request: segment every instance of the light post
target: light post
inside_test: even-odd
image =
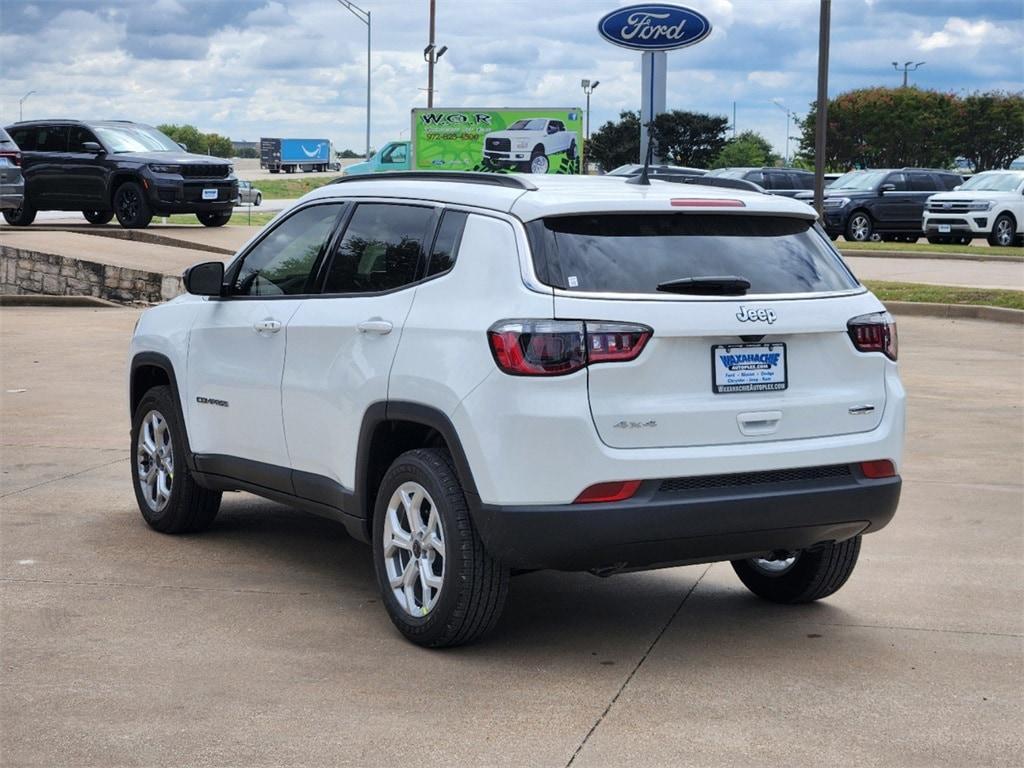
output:
[[[366,24],[367,30],[367,77],[366,108],[366,151],[365,156],[366,160],[370,160],[370,136],[371,114],[371,13],[360,8],[349,0],[338,0],[338,2],[348,9],[357,19]]]
[[[789,151],[791,136],[790,137],[791,120],[796,115],[788,107],[783,104],[780,99],[773,99],[772,103],[785,112],[787,117],[786,123],[785,142],[785,154],[784,163],[787,167],[789,164]]]
[[[434,84],[434,68],[436,63],[444,54],[447,50],[447,46],[443,46],[438,50],[435,45],[435,21],[436,13],[435,0],[430,0],[429,13],[429,35],[428,44],[424,49],[424,58],[428,65],[427,108],[433,108]]]
[[[586,96],[586,116],[585,139],[583,150],[581,152],[581,173],[586,173],[586,167],[585,158],[587,145],[590,139],[590,101],[591,93],[599,86],[599,80],[591,82],[588,78],[581,80],[581,86]]]
[[[903,71],[903,80],[902,87],[904,88],[908,87],[908,71],[915,71],[927,62],[912,62],[908,61],[904,63],[902,67],[895,61],[891,64],[897,72]]]
[[[22,97],[19,101],[19,121],[23,120],[23,103],[28,99],[27,98],[38,91],[31,90]]]

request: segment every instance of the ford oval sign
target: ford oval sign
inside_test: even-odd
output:
[[[705,16],[689,8],[663,4],[644,4],[625,7],[607,14],[598,23],[598,32],[609,42],[623,47],[645,51],[665,51],[693,45],[705,39],[711,33],[711,24]]]

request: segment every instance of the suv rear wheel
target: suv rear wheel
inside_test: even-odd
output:
[[[832,594],[842,587],[852,573],[857,561],[861,544],[861,535],[847,540],[793,553],[783,553],[771,558],[755,558],[731,562],[734,570],[746,587],[761,598],[774,602],[791,604],[814,601]]]
[[[158,386],[146,391],[133,415],[131,446],[133,485],[140,512],[149,526],[162,533],[177,534],[203,530],[211,524],[219,509],[222,494],[202,488],[194,480],[187,467],[184,429],[172,391],[166,386]]]
[[[225,225],[230,219],[232,215],[232,211],[224,212],[204,212],[196,214],[197,218],[204,226],[211,227],[217,227]]]
[[[857,211],[851,215],[848,221],[845,234],[846,239],[855,242],[867,242],[872,239],[873,229],[873,223],[870,216],[865,211]]]
[[[408,640],[426,647],[448,647],[473,642],[495,627],[507,595],[509,572],[502,564],[490,557],[472,523],[463,491],[448,455],[439,449],[419,449],[400,454],[383,478],[376,500],[373,528],[373,559],[383,601],[393,623]]]
[[[85,219],[92,225],[102,225],[106,224],[112,220],[114,216],[114,211],[106,211],[84,210],[82,212]]]
[[[121,226],[128,229],[143,228],[149,225],[152,218],[152,213],[141,186],[134,182],[124,182],[115,191],[113,202],[115,214]]]
[[[23,201],[22,205],[18,208],[14,209],[4,209],[2,213],[5,220],[12,226],[28,226],[34,221],[36,214],[36,210],[27,201]]]

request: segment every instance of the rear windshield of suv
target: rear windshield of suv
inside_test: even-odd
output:
[[[558,288],[584,292],[660,294],[657,285],[679,279],[701,277],[741,277],[752,284],[746,295],[841,291],[858,287],[858,283],[811,220],[795,218],[718,214],[704,215],[676,214],[619,214],[552,217],[528,223],[536,274],[543,283]]]

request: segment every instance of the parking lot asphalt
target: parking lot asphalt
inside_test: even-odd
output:
[[[138,514],[130,486],[125,381],[126,345],[138,312],[133,309],[0,308],[0,665],[0,762],[14,766],[318,766],[322,765],[727,766],[746,764],[861,766],[1018,766],[1024,763],[1024,530],[1023,343],[1019,326],[910,317],[900,319],[902,371],[910,395],[902,507],[888,529],[865,538],[859,567],[842,591],[818,604],[785,608],[760,602],[741,587],[727,563],[600,578],[584,574],[533,573],[513,579],[509,606],[493,637],[472,647],[436,653],[411,646],[395,633],[378,600],[368,548],[347,538],[339,526],[245,494],[227,494],[217,523],[205,534],[170,538],[148,530]]]

